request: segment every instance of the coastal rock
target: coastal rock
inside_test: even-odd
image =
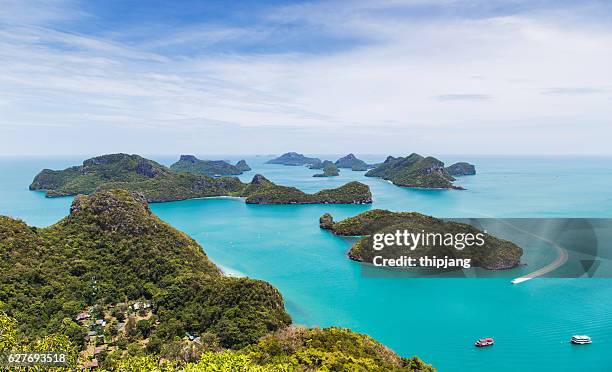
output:
[[[266,164],[279,164],[291,166],[316,165],[322,161],[317,158],[306,157],[302,154],[294,152],[288,152],[274,159],[267,161]]]
[[[330,229],[334,226],[333,216],[327,212],[320,217],[319,221],[319,225],[321,229]]]
[[[476,174],[476,170],[474,165],[466,162],[459,162],[445,168],[446,172],[452,176],[459,177],[457,176],[474,175]]]

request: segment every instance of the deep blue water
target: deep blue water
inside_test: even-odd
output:
[[[418,355],[443,371],[520,371],[531,370],[548,371],[571,370],[612,371],[612,282],[607,279],[536,279],[517,285],[509,284],[509,272],[502,277],[482,279],[368,277],[363,275],[361,265],[345,258],[352,240],[332,236],[318,228],[318,217],[328,211],[338,220],[374,208],[421,212],[439,217],[612,217],[612,158],[580,157],[521,157],[441,156],[447,164],[463,159],[476,164],[478,175],[460,178],[459,183],[468,190],[415,190],[399,188],[383,180],[364,177],[362,172],[343,170],[337,178],[312,178],[313,171],[305,168],[263,164],[267,157],[246,157],[247,162],[255,169],[240,177],[247,181],[257,172],[280,184],[296,186],[305,191],[338,186],[353,179],[369,184],[375,199],[372,206],[309,205],[305,206],[269,206],[247,205],[239,199],[213,198],[151,205],[152,209],[163,219],[198,240],[212,260],[228,272],[270,281],[283,293],[287,308],[296,323],[311,326],[343,326],[369,334],[404,356]],[[71,198],[47,199],[41,194],[26,189],[34,175],[42,168],[56,169],[80,163],[83,158],[0,158],[0,214],[9,215],[39,226],[51,224],[67,214]],[[553,252],[541,247],[542,242],[532,242],[526,249],[524,260],[531,267],[514,269],[517,276],[539,263],[554,259]],[[592,345],[579,347],[568,344],[569,337],[575,333],[591,335],[594,341]],[[496,337],[496,346],[484,349],[473,348],[472,341],[482,337]],[[370,162],[383,161],[385,156],[359,156]],[[168,165],[177,158],[149,156]],[[242,157],[229,156],[223,157],[236,161]],[[327,156],[333,161],[339,156]]]

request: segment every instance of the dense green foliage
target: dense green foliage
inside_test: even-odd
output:
[[[390,156],[381,164],[364,175],[371,177],[380,177],[391,182],[396,185],[407,187],[430,188],[441,188],[445,189],[452,188],[460,189],[460,187],[453,186],[452,182],[455,180],[451,175],[447,173],[444,167],[444,163],[433,157],[423,157],[418,154],[414,153],[406,157],[401,157],[395,158]]]
[[[70,215],[49,228],[39,229],[29,227],[22,222],[0,216],[0,270],[4,271],[0,279],[0,301],[6,302],[6,312],[20,321],[23,333],[29,336],[37,336],[59,332],[69,333],[76,345],[82,344],[82,335],[71,320],[87,305],[102,305],[144,298],[152,300],[160,324],[150,337],[154,340],[167,341],[188,331],[197,334],[207,332],[215,334],[223,347],[239,348],[255,341],[264,334],[289,324],[290,320],[285,312],[281,295],[267,283],[245,278],[231,278],[223,276],[194,240],[163,222],[151,213],[143,197],[126,191],[116,190],[77,197],[73,203]]]
[[[247,195],[246,203],[257,204],[367,204],[372,202],[372,196],[368,186],[362,183],[354,181],[337,188],[322,190],[313,194],[308,194],[294,187],[279,186],[274,184],[261,175],[257,175],[243,193]]]
[[[474,175],[476,174],[476,170],[474,165],[466,162],[460,162],[453,164],[450,166],[445,168],[446,172],[452,176],[458,177],[456,176]]]
[[[272,159],[266,162],[268,164],[279,164],[293,166],[314,165],[322,162],[317,158],[311,158],[295,152],[288,152],[274,159]]]
[[[64,353],[66,357],[64,366],[52,368],[58,372],[75,370],[77,366],[78,352],[77,348],[73,345],[67,336],[62,334],[52,334],[29,341],[21,336],[18,330],[18,322],[3,311],[4,304],[0,301],[0,352],[32,352],[34,351],[42,353],[47,352],[53,352]],[[31,367],[13,367],[9,370],[16,370],[41,371],[47,369],[40,366],[33,366]]]
[[[217,179],[203,175],[198,175],[186,173],[175,173],[166,167],[148,159],[143,158],[137,155],[117,154],[111,154],[85,160],[81,166],[76,166],[60,171],[56,171],[45,169],[38,174],[30,186],[30,190],[45,190],[48,197],[82,194],[90,194],[100,188],[112,189],[119,188],[140,192],[151,202],[157,202],[179,200],[200,197],[226,195],[231,192],[237,191],[244,185],[236,178],[221,178]]]
[[[339,174],[339,170],[337,166],[332,163],[327,165],[323,168],[323,173],[314,174],[313,177],[327,177],[338,176]]]
[[[85,308],[91,309],[93,319],[104,318],[102,311],[125,323],[125,336],[118,339],[112,352],[97,354],[103,369],[126,371],[227,371],[434,371],[417,358],[402,358],[368,336],[337,328],[309,329],[288,327],[291,318],[286,314],[280,293],[266,282],[244,278],[224,277],[194,240],[153,216],[143,195],[123,190],[109,190],[75,198],[68,216],[50,227],[39,229],[7,217],[0,217],[0,318],[0,351],[16,350],[65,351],[70,355],[69,368],[73,370],[77,364],[77,348],[83,348],[85,329],[72,319]],[[132,313],[125,319],[122,307],[135,301],[151,301],[153,316]],[[116,333],[116,319],[103,329],[107,341]],[[186,339],[187,334],[200,336],[196,342]],[[261,185],[270,181],[259,179]]]
[[[339,168],[348,168],[354,171],[366,171],[368,168],[368,164],[361,160],[355,157],[355,155],[351,153],[346,156],[339,159],[334,164]]]
[[[340,188],[322,191],[324,197],[319,197],[315,194],[307,194],[293,187],[278,186],[267,180],[260,182],[264,177],[256,174],[251,183],[244,183],[235,177],[226,177],[214,178],[206,175],[186,172],[177,173],[151,160],[145,159],[137,155],[114,154],[101,156],[84,161],[83,165],[69,168],[61,171],[44,170],[37,175],[30,186],[31,190],[45,190],[48,197],[81,194],[90,194],[96,190],[122,189],[142,193],[149,202],[161,202],[213,196],[228,196],[245,197],[248,204],[293,204],[316,203],[363,203],[372,198],[369,189],[365,184],[359,187],[348,184]],[[336,195],[335,200],[327,196]]]
[[[233,165],[223,160],[201,160],[192,155],[181,155],[179,160],[170,166],[170,170],[177,172],[186,172],[198,174],[202,174],[212,176],[239,175],[246,171],[250,170],[250,168],[243,159],[235,165]]]
[[[398,371],[431,372],[436,370],[418,358],[401,358],[387,348],[366,335],[359,334],[341,328],[312,329],[288,327],[284,329],[264,337],[256,344],[239,351],[231,351],[227,350],[219,352],[204,351],[196,362],[177,365],[176,362],[157,360],[154,356],[134,357],[123,360],[118,363],[118,369],[124,371],[170,371],[180,367],[187,371],[220,371],[269,372],[300,371],[340,371],[344,372],[363,371]]]
[[[467,246],[462,249],[457,249],[453,246],[445,245],[438,241],[428,246],[422,245],[411,252],[410,247],[397,245],[384,247],[384,257],[397,257],[407,255],[416,258],[424,256],[431,256],[455,258],[471,258],[471,265],[488,269],[505,269],[515,267],[519,264],[523,252],[521,248],[511,242],[497,238],[479,230],[468,224],[451,221],[446,221],[414,212],[393,212],[386,210],[374,209],[338,222],[333,222],[332,215],[326,214],[320,217],[320,228],[329,229],[335,234],[342,236],[365,236],[354,244],[349,252],[349,257],[354,260],[366,262],[371,262],[375,256],[381,255],[381,251],[373,248],[373,234],[394,234],[398,231],[407,231],[417,233],[450,234],[454,236],[469,234],[483,234],[484,244]]]

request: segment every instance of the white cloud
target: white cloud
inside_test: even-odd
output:
[[[52,7],[17,24],[7,20],[12,15],[0,12],[0,64],[6,68],[0,76],[0,127],[59,126],[73,129],[74,133],[106,130],[118,134],[143,128],[160,134],[146,145],[135,142],[133,152],[182,152],[182,147],[165,148],[164,142],[192,132],[193,141],[201,141],[195,134],[203,130],[232,137],[236,150],[210,143],[211,152],[260,152],[283,151],[288,145],[299,151],[322,152],[339,150],[370,152],[423,152],[564,153],[573,139],[572,124],[592,144],[584,151],[608,153],[612,109],[608,87],[612,87],[612,30],[606,24],[573,22],[569,27],[563,11],[470,18],[455,16],[417,18],[410,15],[409,7],[393,13],[397,7],[425,4],[421,1],[391,1],[383,2],[335,2],[279,8],[267,15],[268,26],[193,26],[131,45],[97,36],[61,31],[44,23],[60,19]],[[323,53],[235,53],[171,54],[159,52],[164,48],[201,43],[206,46],[231,42],[269,43],[274,29],[288,23],[316,29],[324,36],[361,38],[364,42]],[[16,139],[20,131],[13,129],[0,142],[6,152],[31,151],[27,139]],[[82,136],[98,153],[111,151],[93,138]],[[54,146],[46,145],[48,151],[63,152],[61,139]],[[77,10],[63,17],[92,17]],[[289,127],[307,134],[294,139]],[[552,137],[549,128],[561,128]],[[253,139],[253,133],[261,133],[263,138]]]

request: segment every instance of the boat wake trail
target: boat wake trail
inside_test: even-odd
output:
[[[486,216],[490,218],[493,218],[517,231],[540,240],[552,246],[556,250],[557,254],[556,259],[547,265],[539,269],[520,277],[516,278],[511,281],[512,284],[518,284],[543,275],[555,270],[567,262],[568,258],[568,250],[551,240],[520,228],[506,221],[493,216]]]

